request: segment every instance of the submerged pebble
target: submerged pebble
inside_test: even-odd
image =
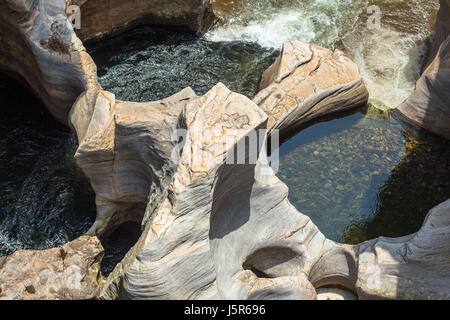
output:
[[[280,148],[280,168],[278,175],[289,187],[289,199],[301,212],[311,217],[323,233],[332,240],[349,243],[358,243],[379,236],[401,236],[417,231],[420,227],[427,212],[433,207],[450,197],[450,141],[425,133],[415,133],[404,129],[393,119],[385,115],[375,115],[368,109],[344,118],[315,124],[285,142]]]

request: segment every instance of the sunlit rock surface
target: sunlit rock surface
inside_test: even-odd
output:
[[[95,237],[83,236],[59,248],[54,248],[40,251],[36,250],[19,250],[8,257],[0,258],[0,300],[30,300],[93,299],[97,299],[103,281],[100,272],[100,263],[104,253],[100,241]]]
[[[74,4],[79,6],[81,10],[81,28],[76,32],[82,40],[97,39],[112,34],[125,31],[126,30],[143,24],[166,25],[174,27],[181,27],[195,33],[199,34],[207,31],[214,21],[214,15],[211,9],[211,0],[123,0],[119,1],[113,0],[69,0],[70,4]]]
[[[398,107],[398,111],[411,123],[416,126],[423,128],[449,139],[450,139],[450,32],[450,1],[446,0],[440,0],[441,7],[437,18],[435,34],[432,38],[427,58],[424,64],[424,69],[422,74],[416,84],[416,88],[407,100]]]
[[[281,55],[274,64],[265,71],[260,82],[260,91],[253,100],[257,104],[269,115],[268,125],[275,129],[279,129],[283,132],[294,130],[307,122],[328,114],[347,110],[355,108],[367,102],[368,98],[368,93],[363,83],[357,66],[339,50],[333,52],[315,45],[296,40],[284,43]]]
[[[189,87],[168,98],[156,102],[140,103],[117,101],[112,93],[100,91],[93,105],[87,91],[75,103],[71,113],[71,122],[77,133],[79,140],[79,147],[75,155],[76,162],[83,170],[89,178],[96,193],[97,219],[88,233],[100,235],[111,230],[127,220],[141,222],[147,203],[155,206],[167,186],[176,168],[172,158],[173,149],[178,143],[175,133],[179,123],[179,117],[185,105],[197,96]],[[87,109],[94,108],[90,121],[86,121]]]
[[[267,134],[258,135],[260,129],[269,127],[289,130],[319,116],[353,107],[366,101],[367,94],[355,65],[338,51],[333,52],[300,42],[287,42],[282,56],[263,76],[260,95],[253,102],[219,84],[202,97],[196,97],[190,89],[161,101],[142,104],[116,101],[114,95],[100,89],[96,81],[95,66],[65,17],[65,1],[29,1],[9,0],[0,4],[1,68],[21,75],[58,119],[65,121],[70,110],[70,121],[80,145],[75,158],[91,179],[97,195],[98,216],[90,234],[103,233],[124,221],[141,219],[145,205],[144,231],[138,242],[109,276],[100,296],[104,299],[124,298],[139,299],[318,299],[316,288],[338,287],[357,294],[359,298],[432,298],[449,299],[449,200],[432,210],[419,233],[397,239],[378,238],[355,246],[339,244],[327,239],[308,217],[296,210],[288,201],[288,189],[268,165],[265,148]],[[59,248],[42,251],[19,251],[6,258],[0,258],[0,296],[10,299],[31,298],[66,299],[97,298],[101,281],[98,272],[102,249],[97,239],[85,236]],[[247,138],[251,143],[244,144],[246,164],[229,163],[236,150]],[[175,128],[187,130],[183,140],[173,139]],[[182,151],[178,158],[167,157],[174,150]],[[73,101],[82,92],[74,106]]]
[[[264,148],[260,148],[261,153],[257,162],[253,163],[249,160],[258,154],[247,145],[247,164],[226,164],[234,156],[234,141],[242,141],[247,138],[261,146],[266,136],[258,138],[257,130],[266,128],[267,117],[255,104],[243,96],[232,92],[219,83],[204,96],[187,105],[183,114],[187,127],[187,138],[181,156],[181,162],[171,182],[167,198],[153,211],[147,212],[151,217],[140,240],[111,274],[102,293],[102,298],[162,299],[317,299],[313,284],[326,284],[332,279],[349,287],[356,280],[354,272],[357,267],[346,265],[346,256],[352,256],[351,252],[325,238],[309,218],[299,213],[287,200],[287,187],[279,180],[268,166]],[[337,266],[331,270],[316,264],[323,256]]]

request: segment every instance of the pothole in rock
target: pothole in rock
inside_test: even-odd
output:
[[[429,210],[450,197],[450,141],[425,132],[417,132],[405,129],[387,113],[382,114],[374,109],[365,108],[360,111],[348,116],[314,124],[303,130],[283,143],[280,148],[280,161],[277,176],[289,186],[289,200],[300,211],[309,216],[324,234],[332,240],[347,243],[357,243],[380,236],[396,237],[406,235],[419,230]]]
[[[261,75],[275,60],[279,54],[278,50],[264,48],[257,44],[243,41],[221,42],[213,42],[185,33],[154,27],[142,27],[105,41],[85,45],[98,66],[99,81],[103,88],[115,94],[117,99],[131,101],[142,102],[158,100],[169,96],[189,86],[198,94],[202,95],[219,82],[223,82],[230,90],[243,94],[251,98],[257,93],[258,85]]]
[[[117,228],[109,235],[105,237],[100,239],[103,246],[105,250],[105,255],[102,261],[101,266],[101,271],[104,276],[106,276],[110,274],[118,263],[122,260],[130,248],[135,245],[139,238],[141,234],[141,224],[134,222],[126,222],[121,225]]]
[[[85,233],[96,219],[95,195],[82,171],[77,166],[73,157],[77,147],[75,139],[70,130],[53,119],[41,102],[10,77],[0,74],[0,99],[2,103],[2,115],[0,119],[0,256],[7,256],[20,249],[45,249],[61,246]]]
[[[73,156],[77,148],[76,140],[70,130],[53,119],[41,102],[9,76],[0,74],[0,101],[2,101],[2,117],[0,117],[0,256],[7,256],[20,249],[37,249],[41,250],[60,246],[81,236],[91,227],[96,217],[95,194],[82,170],[77,167]],[[128,223],[121,226],[108,237],[101,240],[105,250],[105,256],[102,262],[102,273],[107,275],[136,242],[140,234],[140,227]]]

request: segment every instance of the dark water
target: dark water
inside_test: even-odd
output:
[[[25,89],[10,78],[0,74],[0,98],[2,115],[0,119],[0,256],[8,255],[19,249],[44,249],[60,246],[82,235],[94,222],[96,213],[95,202],[95,195],[82,171],[77,167],[73,158],[76,148],[76,144],[70,130],[53,119],[42,104]]]
[[[418,231],[428,211],[436,205],[450,198],[450,141],[423,132],[419,133],[406,130],[393,118],[370,109],[361,111],[346,117],[312,125],[287,141],[280,148],[280,169],[277,175],[290,187],[289,198],[293,205],[311,218],[326,236],[336,241],[351,243],[357,243],[379,236],[398,237]]]
[[[1,106],[0,131],[0,256],[7,256],[20,249],[45,249],[61,246],[85,233],[93,223],[96,215],[95,194],[83,172],[77,166],[73,157],[77,147],[75,139],[70,130],[53,119],[39,100],[34,97],[14,80],[0,73],[0,96]],[[137,240],[137,229],[126,225],[119,228],[110,236],[101,240],[105,250],[105,256],[102,262],[102,274],[108,274]]]
[[[98,66],[99,81],[103,88],[116,94],[116,99],[141,102],[157,100],[167,97],[190,85],[197,94],[202,95],[219,82],[223,82],[230,90],[252,97],[256,94],[260,77],[265,69],[273,63],[280,52],[273,49],[264,49],[257,44],[237,41],[229,43],[213,42],[198,38],[192,35],[154,27],[139,28],[110,40],[87,46],[89,52]]]
[[[290,186],[290,201],[300,210],[311,218],[328,237],[338,241],[354,243],[378,236],[401,236],[418,230],[428,209],[450,197],[450,142],[431,135],[406,131],[392,118],[376,114],[359,112],[346,117],[316,124],[305,129],[282,145],[279,177]],[[0,97],[2,112],[0,121],[0,256],[7,255],[19,249],[44,249],[61,245],[83,234],[95,220],[95,196],[87,179],[72,159],[77,146],[70,131],[52,119],[41,103],[10,78],[0,75]],[[276,58],[278,51],[243,41],[212,42],[182,33],[149,27],[138,29],[110,40],[87,46],[98,66],[99,80],[104,88],[116,94],[118,100],[149,101],[164,98],[190,85],[199,94],[204,94],[220,80],[232,90],[251,97],[255,95],[261,74]],[[140,232],[137,224],[124,224],[101,242],[106,249],[101,272],[108,274],[137,240]]]
[[[138,240],[141,234],[141,227],[140,223],[130,222],[126,222],[113,231],[109,236],[101,240],[102,244],[105,249],[105,255],[102,262],[101,269],[103,275],[107,275],[112,272],[115,266],[121,261],[128,251]]]

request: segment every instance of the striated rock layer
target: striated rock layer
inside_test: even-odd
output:
[[[77,163],[90,179],[92,186],[96,193],[97,219],[88,233],[94,235],[101,235],[112,230],[125,221],[134,221],[141,222],[148,202],[150,205],[158,202],[177,167],[172,158],[173,149],[178,143],[176,133],[179,123],[179,117],[184,107],[188,102],[197,97],[191,88],[187,88],[182,91],[168,98],[156,102],[140,103],[117,101],[112,93],[100,90],[93,104],[88,93],[82,94],[73,107],[70,118],[79,140],[79,147],[75,155]],[[89,123],[84,117],[94,108]]]
[[[187,127],[186,143],[182,149],[181,162],[170,184],[166,198],[155,208],[147,207],[149,219],[143,235],[109,277],[100,296],[105,299],[318,299],[316,288],[345,288],[334,298],[353,299],[355,294],[361,299],[450,299],[449,269],[450,239],[450,200],[431,210],[421,230],[416,234],[394,239],[382,237],[354,246],[339,244],[327,239],[308,217],[299,212],[289,203],[287,186],[277,178],[267,161],[265,146],[267,135],[258,133],[267,126],[267,116],[246,98],[219,84],[204,96],[187,104],[181,116]],[[239,146],[245,146],[245,162],[236,164],[235,153]],[[321,297],[331,298],[330,289],[321,289]],[[259,147],[252,150],[250,141]]]
[[[265,299],[370,298],[393,299],[430,298],[449,299],[450,200],[431,210],[421,230],[416,234],[395,239],[379,238],[354,246],[339,244],[327,239],[308,217],[296,210],[288,201],[288,188],[275,175],[267,160],[266,143],[273,138],[265,129],[281,129],[281,139],[291,130],[324,115],[353,108],[367,101],[367,94],[356,66],[338,50],[334,52],[298,41],[285,43],[281,57],[265,73],[261,82],[261,91],[253,101],[218,84],[201,98],[188,88],[173,96],[156,102],[133,103],[116,100],[113,94],[102,90],[96,81],[96,68],[65,16],[66,1],[28,0],[8,0],[0,3],[0,67],[18,75],[38,94],[55,117],[66,123],[70,112],[69,121],[78,138],[77,162],[88,176],[97,195],[98,217],[89,234],[105,234],[126,220],[143,220],[144,231],[138,242],[109,276],[99,296],[104,299],[124,298],[137,299]],[[0,298],[17,298],[73,299],[97,298],[102,282],[97,269],[103,252],[96,238],[84,236],[58,249],[39,251],[19,251],[6,258],[0,258]],[[80,5],[95,5],[98,1],[76,1]],[[448,56],[442,46],[437,57]],[[433,62],[426,70],[436,70]]]
[[[211,0],[123,0],[119,1],[115,0],[70,0],[70,4],[74,4],[79,6],[81,10],[81,27],[77,32],[78,36],[83,40],[99,39],[105,36],[124,31],[142,24],[155,24],[182,27],[195,33],[199,34],[207,31],[215,19],[211,7]]]
[[[186,142],[181,154],[181,162],[170,184],[167,196],[156,209],[148,208],[150,218],[145,230],[139,241],[112,273],[102,293],[102,298],[157,299],[264,299],[268,298],[293,299],[316,299],[316,292],[308,277],[312,273],[317,281],[321,281],[322,268],[310,273],[315,261],[325,253],[332,256],[336,250],[346,252],[345,248],[341,247],[326,239],[308,217],[297,212],[287,199],[287,187],[279,181],[267,165],[263,145],[265,136],[258,133],[267,126],[267,117],[256,105],[244,96],[232,92],[220,83],[204,96],[187,104],[182,117],[187,126]],[[245,146],[245,161],[236,165],[235,148],[236,142]],[[346,269],[335,271],[352,276],[350,271]],[[258,148],[261,152],[259,161],[252,162],[253,157],[257,158]],[[254,143],[259,147],[251,150]]]
[[[449,139],[450,139],[450,32],[450,0],[440,0],[441,7],[439,11],[435,29],[435,33],[434,38],[429,46],[428,55],[423,67],[423,72],[416,84],[416,88],[407,100],[400,105],[397,110],[412,124],[417,127],[423,128]]]
[[[324,48],[296,40],[285,43],[281,54],[274,64],[265,71],[260,82],[260,91],[253,100],[257,104],[266,112],[269,118],[268,123],[269,127],[280,130],[281,134],[297,129],[306,123],[332,113],[346,111],[367,103],[368,97],[368,92],[364,85],[357,66],[339,50],[333,52]]]

